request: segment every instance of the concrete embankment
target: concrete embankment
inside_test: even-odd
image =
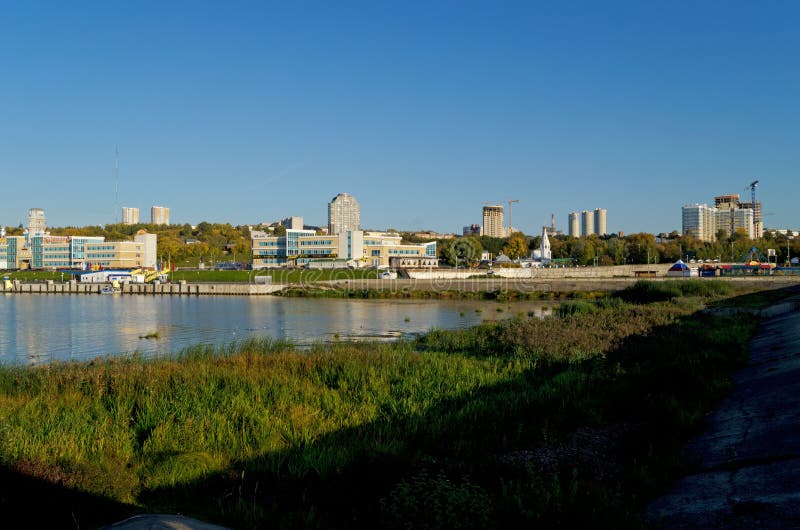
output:
[[[750,359],[748,365],[735,376],[733,393],[708,417],[708,430],[689,443],[686,451],[691,473],[682,479],[664,496],[653,502],[647,510],[647,519],[653,527],[666,529],[759,528],[800,528],[800,402],[800,295],[761,311],[763,321],[759,331],[750,344]]]
[[[382,280],[342,280],[319,282],[302,286],[312,288],[316,286],[345,290],[362,290],[367,289],[397,291],[422,291],[439,292],[443,291],[488,292],[506,291],[523,292],[551,292],[560,293],[579,292],[616,291],[633,285],[639,279],[635,278],[587,278],[583,279],[573,278],[535,279],[513,278],[479,278],[471,279],[461,278],[413,279]],[[734,285],[747,286],[765,286],[771,289],[786,287],[800,284],[800,277],[752,277],[748,278],[729,278],[721,279]],[[667,278],[656,278],[649,281],[663,281]]]
[[[492,271],[493,276],[502,278],[528,280],[601,279],[617,278],[654,277],[664,277],[672,264],[651,264],[647,265],[626,265],[599,267],[541,268],[497,268]],[[425,270],[409,270],[408,275],[413,279],[466,279],[481,274],[486,274],[488,270],[452,269],[427,269]]]
[[[180,283],[156,284],[124,284],[120,286],[119,293],[123,295],[244,295],[248,296],[257,295],[268,295],[285,288],[285,285],[267,285],[244,283],[196,283],[178,282]],[[15,281],[8,290],[0,283],[0,292],[26,294],[102,294],[103,288],[108,288],[109,284],[100,284],[68,282],[23,283]]]

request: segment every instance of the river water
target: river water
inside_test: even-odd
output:
[[[488,319],[508,318],[521,313],[547,314],[554,302],[531,302],[501,303],[490,301],[319,299],[307,298],[207,296],[33,295],[6,294],[0,297],[0,364],[45,364],[55,360],[85,360],[100,356],[136,352],[146,355],[174,352],[188,346],[201,343],[222,344],[255,336],[289,339],[300,346],[332,340],[391,340],[425,332],[434,327],[448,329],[469,327]],[[158,338],[144,338],[155,333]]]

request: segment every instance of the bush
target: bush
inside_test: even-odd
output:
[[[560,317],[577,316],[595,313],[598,311],[598,307],[594,304],[590,302],[579,300],[563,302],[559,307],[558,312]]]
[[[416,529],[481,529],[489,527],[491,507],[490,498],[482,488],[465,479],[457,484],[452,482],[442,473],[432,476],[423,470],[408,481],[403,481],[396,485],[387,497],[380,501],[389,528]]]
[[[670,300],[670,299],[681,296],[681,291],[676,282],[664,282],[638,281],[632,286],[624,289],[616,293],[616,296],[627,302],[643,304]]]
[[[688,296],[711,297],[730,294],[733,290],[729,283],[721,281],[695,279],[693,280],[672,280],[657,282],[643,280],[637,282],[632,286],[618,292],[614,295],[625,301],[636,303],[650,303],[670,300],[682,296]]]
[[[608,297],[604,298],[599,298],[596,302],[596,306],[601,309],[620,309],[625,307],[626,303],[622,299],[615,297]]]

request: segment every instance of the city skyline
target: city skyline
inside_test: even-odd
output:
[[[462,226],[481,223],[480,205],[515,198],[514,227],[533,235],[556,213],[556,228],[567,232],[567,215],[576,204],[601,205],[614,213],[608,232],[681,231],[680,205],[704,201],[719,190],[742,194],[750,181],[760,179],[759,199],[771,215],[766,226],[796,228],[800,220],[792,199],[800,194],[798,132],[800,73],[796,67],[800,5],[788,1],[759,5],[742,2],[674,3],[664,7],[625,2],[610,7],[587,2],[565,7],[536,2],[363,5],[270,6],[197,2],[190,9],[162,4],[74,6],[9,6],[0,25],[0,63],[5,73],[0,95],[4,105],[0,168],[6,199],[0,224],[18,226],[31,204],[45,209],[52,226],[118,223],[121,205],[169,204],[175,214],[172,223],[223,222],[247,224],[301,213],[312,225],[326,225],[324,204],[339,190],[349,190],[360,200],[364,226],[459,233]],[[115,145],[119,145],[119,194],[115,193]]]

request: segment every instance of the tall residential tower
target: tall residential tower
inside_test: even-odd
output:
[[[122,207],[122,220],[123,224],[128,225],[134,225],[139,223],[139,209],[134,207]]]
[[[594,217],[593,212],[586,210],[581,211],[581,236],[585,237],[591,235],[595,233],[594,222]]]
[[[607,210],[603,208],[596,208],[594,211],[594,229],[595,233],[602,236],[607,233]]]
[[[170,213],[168,207],[156,206],[151,206],[151,224],[156,225],[170,225]]]
[[[578,212],[571,212],[568,216],[568,236],[576,238],[580,236],[580,217]]]
[[[349,231],[356,231],[360,230],[360,205],[354,197],[347,193],[339,193],[328,205],[328,234],[336,234]]]
[[[505,237],[504,220],[504,213],[503,206],[499,205],[488,205],[483,207],[483,235],[493,237],[500,238]]]

